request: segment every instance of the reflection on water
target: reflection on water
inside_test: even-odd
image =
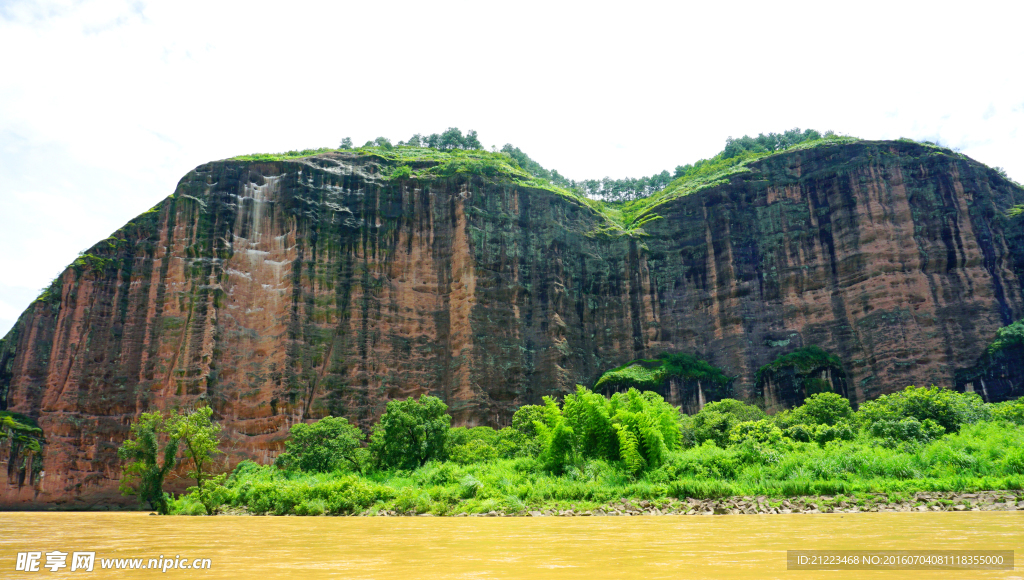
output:
[[[519,518],[202,517],[155,517],[142,513],[0,513],[0,578],[192,578],[215,579],[257,578],[263,580],[290,578],[459,579],[552,578],[564,579],[691,578],[760,579],[769,578],[1024,578],[1024,512],[822,514],[818,515]],[[786,549],[1016,549],[1017,567],[1014,571],[943,572],[937,571],[786,571]],[[14,572],[17,551],[96,551],[95,572],[69,571]],[[155,558],[162,557],[211,558],[211,570],[144,570],[100,571],[100,558]]]

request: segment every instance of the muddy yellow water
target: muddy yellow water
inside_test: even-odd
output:
[[[641,579],[722,578],[726,579],[887,578],[1024,578],[1024,512],[836,514],[771,516],[512,518],[155,517],[140,513],[15,513],[0,513],[0,578],[94,578],[311,579],[332,578],[375,579]],[[786,549],[967,549],[1016,550],[1017,566],[1014,571],[786,571]],[[143,566],[162,557],[193,562],[197,558],[210,559],[210,569],[130,570],[101,569],[102,561],[141,559]],[[17,552],[42,551],[39,572],[16,572]],[[97,553],[93,571],[70,571],[71,557],[76,551]],[[54,572],[45,567],[47,551],[68,552],[67,567]]]

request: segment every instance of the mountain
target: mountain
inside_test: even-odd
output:
[[[390,400],[428,392],[443,398],[459,425],[507,425],[516,407],[569,392],[578,383],[593,385],[610,369],[620,374],[600,387],[608,391],[646,383],[689,410],[728,395],[779,409],[798,404],[808,392],[834,389],[857,403],[911,384],[955,386],[985,353],[997,330],[1024,316],[1024,228],[1012,208],[1024,203],[1024,190],[996,171],[947,149],[909,141],[819,140],[679,179],[649,198],[613,205],[590,200],[527,173],[504,153],[400,147],[239,158],[201,165],[184,177],[169,197],[84,253],[28,308],[0,345],[0,412],[42,432],[37,450],[11,436],[0,443],[9,470],[0,505],[74,507],[127,502],[116,493],[121,468],[116,452],[134,418],[148,410],[209,404],[225,428],[227,459],[272,462],[294,422],[340,414],[367,427]]]

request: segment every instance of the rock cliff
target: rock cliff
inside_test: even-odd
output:
[[[117,448],[142,411],[208,403],[226,428],[226,457],[269,462],[280,451],[291,423],[334,414],[369,425],[389,400],[427,392],[445,399],[458,425],[506,425],[517,406],[568,392],[629,361],[671,352],[691,353],[725,371],[738,398],[757,399],[757,369],[800,347],[817,346],[842,360],[845,393],[856,402],[915,383],[953,386],[956,370],[974,365],[999,328],[1024,315],[1023,259],[1007,233],[1007,210],[1024,202],[1024,191],[984,166],[946,150],[911,143],[861,141],[800,149],[755,160],[694,192],[650,201],[643,229],[616,229],[597,205],[509,173],[469,165],[438,170],[438,161],[399,162],[385,155],[340,152],[271,161],[227,160],[200,166],[182,179],[173,195],[82,255],[24,314],[0,345],[0,408],[29,417],[43,430],[42,468],[27,476],[11,471],[0,492],[0,505],[77,507],[119,502]]]

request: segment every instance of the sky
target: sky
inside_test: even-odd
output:
[[[396,141],[453,127],[477,130],[485,146],[513,143],[543,165],[573,179],[639,177],[715,155],[730,137],[807,127],[870,139],[912,138],[939,142],[1024,181],[1024,43],[1020,42],[1021,2],[570,2],[393,1],[263,2],[77,0],[59,1],[0,0],[0,307],[0,337],[30,303],[81,252],[172,193],[178,180],[198,164],[239,154],[337,146],[346,135],[359,144],[381,135]]]

